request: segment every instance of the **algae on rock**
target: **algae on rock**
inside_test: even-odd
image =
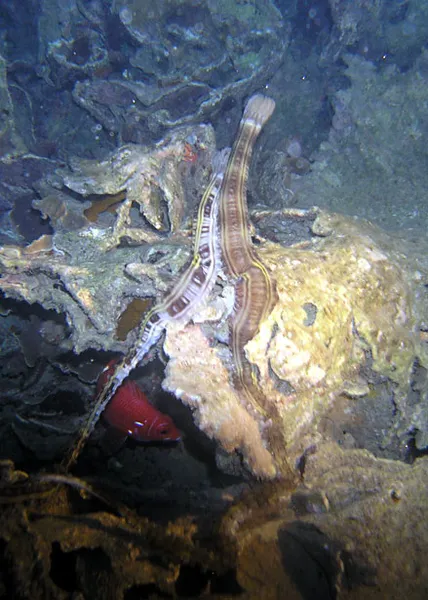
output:
[[[411,69],[402,72],[392,65],[380,70],[371,62],[356,55],[346,54],[343,58],[348,66],[345,72],[351,83],[351,87],[338,91],[333,99],[334,112],[329,137],[312,156],[311,172],[302,178],[297,177],[289,184],[300,207],[320,206],[325,209],[364,217],[389,230],[408,229],[426,231],[427,219],[424,197],[428,184],[426,164],[427,160],[426,140],[428,133],[428,123],[426,112],[428,97],[426,76],[428,59],[428,52],[424,50]]]
[[[415,362],[428,366],[428,356],[420,331],[426,319],[424,286],[428,276],[427,265],[408,254],[406,248],[370,224],[319,211],[312,226],[314,235],[310,243],[287,248],[267,241],[258,246],[259,255],[276,281],[279,299],[270,316],[261,324],[259,333],[245,346],[246,355],[258,374],[260,384],[270,402],[275,405],[280,416],[278,422],[258,422],[263,436],[273,427],[282,432],[277,447],[268,446],[277,463],[293,464],[311,443],[320,438],[315,427],[341,393],[356,397],[369,394],[369,383],[364,378],[364,369],[370,355],[373,370],[392,381],[395,387],[395,401],[404,416],[405,397],[408,391]],[[253,473],[269,478],[272,470],[262,457],[259,440],[248,432],[248,425],[237,418],[232,406],[241,406],[237,394],[228,393],[227,409],[221,410],[224,385],[219,383],[219,369],[213,351],[199,333],[188,329],[171,341],[172,334],[169,329],[165,346],[169,359],[164,386],[181,397],[194,411],[198,426],[228,449],[228,442],[240,451]],[[227,441],[223,433],[229,429]],[[252,439],[251,445],[242,440]]]
[[[370,382],[364,377],[368,360],[372,370],[393,383],[393,403],[398,409],[395,426],[401,435],[412,428],[425,432],[424,410],[410,411],[406,400],[415,364],[428,368],[428,356],[422,331],[428,322],[425,287],[428,277],[428,263],[410,246],[393,238],[368,223],[320,211],[304,213],[313,231],[309,240],[286,247],[266,240],[257,246],[259,255],[276,281],[278,302],[255,336],[245,347],[245,352],[259,379],[259,383],[274,410],[270,419],[263,419],[244,404],[228,380],[234,367],[224,339],[224,326],[234,303],[227,282],[217,289],[193,317],[193,324],[168,324],[164,349],[169,358],[163,387],[178,396],[192,409],[197,426],[229,454],[237,450],[249,471],[260,477],[272,477],[278,469],[284,473],[297,462],[307,448],[322,437],[316,427],[339,396],[344,394],[353,399],[370,394]],[[4,272],[0,285],[6,295],[30,302],[38,302],[46,308],[66,313],[71,332],[70,340],[76,353],[91,348],[126,351],[134,338],[131,334],[124,343],[113,336],[120,315],[132,299],[165,293],[166,286],[161,273],[167,263],[177,274],[185,258],[180,247],[170,246],[165,261],[153,265],[147,249],[119,248],[109,253],[102,252],[104,233],[96,235],[89,228],[76,232],[55,234],[53,238],[54,251],[29,254],[16,247],[4,247],[0,254]],[[294,220],[293,211],[288,211],[288,218]],[[421,415],[419,421],[412,413]]]

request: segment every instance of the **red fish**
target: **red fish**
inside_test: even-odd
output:
[[[170,417],[160,412],[151,404],[146,396],[134,381],[126,379],[118,389],[104,411],[102,416],[105,422],[115,429],[125,437],[129,436],[134,440],[143,442],[154,441],[179,441],[181,436],[179,431]],[[116,361],[111,360],[100,376],[97,383],[97,392],[98,394],[106,383],[114,368]]]

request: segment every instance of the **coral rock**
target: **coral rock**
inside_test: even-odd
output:
[[[177,331],[176,327],[169,328],[164,348],[170,359],[166,371],[166,378],[163,383],[164,388],[175,393],[187,405],[192,409],[196,423],[210,438],[215,438],[227,452],[240,451],[252,473],[260,477],[272,477],[276,471],[272,457],[265,447],[255,419],[248,413],[230,384],[228,371],[197,325],[193,325]]]

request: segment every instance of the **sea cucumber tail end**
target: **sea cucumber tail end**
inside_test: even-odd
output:
[[[243,121],[252,120],[256,126],[261,128],[270,118],[275,108],[275,101],[269,97],[259,94],[255,94],[248,101],[243,114]]]

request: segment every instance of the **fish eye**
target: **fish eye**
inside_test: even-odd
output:
[[[160,435],[165,436],[169,434],[169,429],[165,427],[164,427],[160,429],[159,432]]]

